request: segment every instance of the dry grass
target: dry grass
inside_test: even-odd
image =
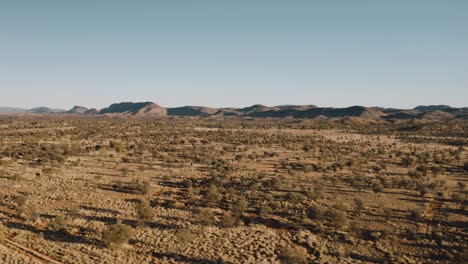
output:
[[[35,252],[62,263],[271,263],[372,262],[412,262],[453,263],[463,256],[467,234],[466,191],[467,172],[463,168],[468,158],[468,153],[464,148],[467,123],[454,123],[452,131],[443,123],[429,123],[415,130],[412,123],[365,125],[353,125],[330,121],[284,121],[196,120],[186,119],[164,120],[38,120],[2,119],[0,123],[0,220],[9,239],[32,252],[0,245],[0,263],[41,263],[30,253]],[[112,230],[118,247],[109,247],[109,229],[117,223],[127,226],[132,230]]]

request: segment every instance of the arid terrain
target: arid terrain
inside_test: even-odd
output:
[[[324,120],[320,119],[195,118],[184,117],[145,119],[88,115],[12,116],[0,116],[0,263],[331,263],[467,263],[467,238],[468,123],[466,119],[437,120],[415,119],[387,120],[356,117]],[[74,109],[81,114],[90,110]]]

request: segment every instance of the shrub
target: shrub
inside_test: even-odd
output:
[[[231,213],[227,212],[225,212],[222,217],[221,220],[221,226],[226,228],[233,227],[239,224],[240,223],[240,219],[236,216]]]
[[[418,209],[414,209],[410,210],[410,216],[412,220],[416,220],[417,221],[422,219],[423,217],[423,210],[419,208]]]
[[[109,226],[107,230],[103,232],[102,238],[104,243],[107,247],[116,246],[118,246],[127,243],[131,237],[133,232],[132,228],[129,226],[121,223],[117,223],[110,226]]]
[[[323,188],[320,186],[316,186],[312,188],[311,187],[307,188],[303,191],[304,195],[309,199],[314,200],[316,200],[323,196]]]
[[[257,209],[257,213],[262,216],[270,214],[274,211],[273,210],[270,206],[264,205],[262,206],[261,206]]]
[[[330,209],[325,213],[329,219],[330,221],[330,225],[337,229],[341,229],[348,225],[349,223],[349,221],[345,212],[334,209]]]
[[[281,263],[288,264],[300,264],[307,263],[307,252],[304,248],[295,246],[291,246],[293,247],[285,247],[280,250],[279,254],[279,258],[281,261]]]
[[[23,194],[22,194],[15,196],[13,199],[16,204],[17,204],[17,208],[21,207],[26,204],[27,200],[28,200],[28,196]]]
[[[425,187],[423,187],[419,189],[419,192],[421,197],[425,197],[430,191],[429,188]]]
[[[378,193],[379,193],[383,192],[384,188],[384,186],[380,184],[375,184],[373,187],[373,192]]]
[[[187,192],[186,196],[190,203],[191,201],[191,203],[194,202],[195,198],[195,193],[193,188],[191,187],[190,186],[187,190]]]
[[[183,183],[186,188],[190,188],[193,187],[193,183],[191,179],[185,179]]]
[[[236,215],[238,217],[242,216],[245,211],[247,210],[248,206],[248,202],[243,198],[239,198],[235,204],[233,206],[232,210],[235,216]]]
[[[68,222],[66,218],[64,216],[58,215],[60,216],[56,216],[48,225],[49,229],[55,232],[65,232],[68,226]]]
[[[463,190],[466,188],[466,184],[467,183],[458,181],[457,184],[460,189]]]
[[[137,189],[141,194],[145,194],[149,193],[151,186],[151,185],[148,181],[144,181],[142,182],[137,185]]]
[[[147,221],[152,219],[154,215],[153,209],[150,205],[149,201],[144,199],[142,199],[138,204],[136,209],[137,215],[140,220]]]
[[[358,198],[354,199],[354,200],[356,208],[356,211],[359,213],[363,211],[365,209],[364,202],[362,199]]]
[[[317,205],[313,205],[308,208],[307,213],[308,218],[315,221],[319,221],[323,219],[323,209]]]
[[[283,182],[279,177],[275,177],[271,179],[270,183],[271,187],[275,190],[279,190],[279,189],[283,188]]]
[[[216,185],[210,185],[210,186],[205,195],[205,199],[208,204],[215,204],[219,202],[222,198],[222,195],[219,191]]]
[[[195,218],[197,221],[199,223],[203,225],[211,225],[214,223],[215,219],[215,217],[212,211],[208,208],[200,208],[195,211]]]

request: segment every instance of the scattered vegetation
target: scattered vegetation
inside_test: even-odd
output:
[[[330,121],[310,120],[169,119],[151,120],[102,119],[64,120],[52,118],[39,120],[0,118],[0,207],[1,221],[18,242],[28,248],[58,260],[71,255],[83,263],[119,262],[146,263],[165,259],[171,262],[216,263],[256,262],[269,263],[348,263],[361,262],[396,263],[456,263],[465,252],[468,160],[468,125],[465,121],[429,122],[408,121],[367,123],[357,119]],[[7,235],[0,230],[0,243]]]

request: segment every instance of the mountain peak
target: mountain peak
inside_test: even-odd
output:
[[[70,114],[85,114],[88,110],[89,112],[89,109],[85,107],[81,106],[74,106],[74,107],[65,113]]]

